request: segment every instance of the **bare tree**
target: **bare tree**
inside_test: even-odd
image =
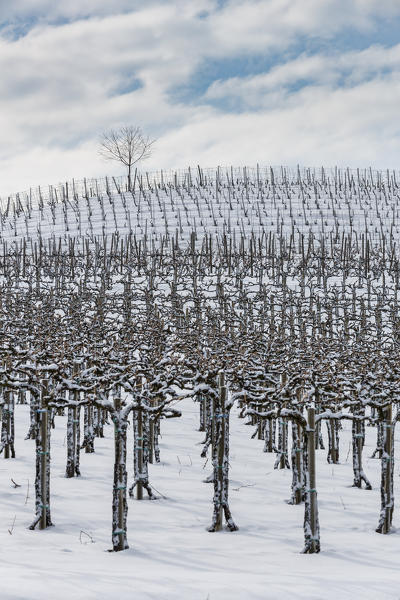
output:
[[[102,134],[100,141],[100,153],[106,160],[115,160],[121,163],[127,168],[128,184],[128,188],[131,189],[131,177],[133,165],[150,157],[153,145],[155,141],[144,135],[139,127],[131,126],[124,126],[118,129],[112,129],[108,132]]]

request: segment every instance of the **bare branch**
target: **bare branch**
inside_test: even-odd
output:
[[[142,160],[146,160],[151,156],[153,145],[156,140],[144,135],[140,127],[134,126],[124,126],[118,129],[113,129],[108,132],[103,133],[100,140],[100,147],[99,152],[101,156],[107,160],[114,160],[124,165],[127,169],[129,190],[131,186],[131,174],[133,165]]]

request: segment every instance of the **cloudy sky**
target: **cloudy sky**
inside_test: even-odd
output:
[[[145,0],[69,0],[63,3],[50,0],[0,0],[0,196],[40,184],[53,184],[72,177],[81,178],[121,172],[117,164],[104,162],[97,153],[100,132],[126,124],[140,125],[145,132],[158,139],[151,159],[142,165],[145,170],[183,168],[190,164],[204,166],[257,164],[370,166],[381,168],[400,168],[400,0]]]

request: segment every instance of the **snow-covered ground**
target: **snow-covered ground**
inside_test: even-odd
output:
[[[110,554],[113,449],[112,428],[106,427],[106,439],[95,439],[96,454],[81,454],[82,477],[68,480],[64,476],[66,451],[66,417],[56,417],[56,429],[52,431],[51,500],[53,527],[43,531],[28,531],[34,510],[34,441],[23,439],[29,423],[29,406],[16,406],[16,458],[0,461],[0,513],[2,517],[0,555],[0,600],[103,600],[115,598],[119,600],[290,600],[294,599],[321,600],[400,600],[399,519],[395,508],[393,533],[385,536],[375,533],[380,505],[380,460],[368,459],[375,446],[375,429],[368,427],[364,459],[365,470],[373,485],[372,492],[353,488],[349,424],[341,435],[341,465],[328,465],[325,450],[317,450],[317,479],[321,532],[321,554],[302,556],[304,506],[289,506],[285,501],[290,495],[291,471],[273,470],[274,455],[262,453],[263,442],[249,439],[254,428],[245,425],[234,408],[231,421],[231,463],[230,504],[239,531],[210,533],[205,530],[211,521],[213,485],[202,482],[209,473],[210,462],[200,458],[200,444],[204,435],[198,431],[198,406],[188,399],[181,402],[183,417],[162,423],[161,464],[150,466],[150,482],[164,496],[156,501],[129,500],[128,531],[129,551]],[[395,466],[395,494],[399,487],[399,469]],[[10,478],[22,486],[14,489]]]
[[[131,234],[156,241],[176,236],[181,241],[189,239],[193,231],[200,240],[204,235],[245,237],[253,234],[257,237],[271,234],[291,236],[304,234],[306,239],[311,231],[318,239],[322,232],[328,241],[330,235],[367,234],[371,240],[379,241],[383,235],[397,239],[400,235],[400,191],[397,181],[399,174],[386,172],[352,172],[345,170],[310,173],[308,169],[284,175],[282,168],[276,169],[273,178],[269,168],[259,170],[242,168],[233,170],[216,170],[200,178],[196,170],[164,178],[151,173],[148,179],[142,176],[140,187],[136,178],[133,192],[126,191],[126,179],[89,180],[78,183],[61,185],[44,190],[19,194],[8,201],[0,199],[0,240],[15,243],[25,239],[28,245],[39,237],[43,239],[76,237],[90,240],[117,232],[121,237]]]

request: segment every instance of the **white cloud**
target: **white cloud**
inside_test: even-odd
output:
[[[189,39],[193,40],[197,34],[195,27],[187,27],[187,39],[178,31],[186,25],[178,17],[174,8],[162,7],[156,10],[144,10],[139,13],[80,22],[58,28],[37,28],[25,37],[13,43],[0,41],[0,67],[3,83],[0,95],[0,115],[10,141],[6,149],[8,153],[21,151],[21,146],[31,141],[45,143],[66,143],[80,135],[84,138],[105,127],[129,120],[136,120],[147,126],[170,120],[177,116],[175,107],[167,107],[165,97],[167,87],[183,81],[188,77],[198,60]],[[115,95],[115,90],[131,76],[143,82],[143,88],[133,94]]]
[[[400,47],[389,49],[376,46],[362,52],[312,56],[302,55],[290,61],[285,57],[286,49],[303,37],[331,40],[346,27],[373,31],[378,19],[400,16],[400,3],[389,0],[231,0],[218,9],[216,0],[153,0],[145,4],[128,0],[56,3],[49,0],[17,0],[12,4],[0,1],[0,20],[20,20],[36,14],[37,23],[28,34],[15,40],[10,39],[7,31],[0,39],[0,127],[3,135],[0,150],[0,195],[41,183],[52,183],[73,175],[78,178],[100,174],[118,167],[100,162],[96,152],[96,140],[102,130],[125,123],[139,124],[152,135],[160,138],[148,168],[179,167],[188,164],[249,163],[259,161],[298,163],[366,162],[386,166],[397,164],[400,159],[396,108],[400,100],[398,80]],[[244,57],[257,53],[263,56],[281,51],[282,64],[263,74],[213,83],[205,95],[190,103],[173,101],[170,91],[189,83],[205,60]],[[222,107],[240,101],[242,114],[230,114]],[[125,93],[129,82],[140,82],[137,91]],[[292,86],[304,79],[307,85],[297,90]],[[72,23],[53,25],[58,19],[71,19]],[[209,105],[219,99],[219,109]]]
[[[122,12],[135,10],[144,5],[138,0],[102,0],[86,0],[83,2],[80,0],[69,0],[66,2],[54,2],[54,0],[14,0],[10,3],[9,0],[0,0],[0,21],[21,21],[30,18],[34,18],[39,21],[50,22],[61,19],[73,19],[87,17],[95,15],[100,16],[114,14],[118,14]],[[147,5],[154,3],[160,4],[160,0],[147,0]]]
[[[171,160],[170,166],[201,163],[206,166],[233,164],[283,164],[294,165],[298,163],[312,166],[327,165],[360,166],[371,165],[380,168],[398,168],[400,161],[400,124],[397,117],[400,94],[400,77],[390,80],[369,82],[349,89],[332,90],[328,87],[311,87],[294,95],[291,102],[271,110],[238,114],[211,115],[200,123],[190,123],[178,131],[172,132],[163,139],[158,157],[162,165]],[[181,162],[182,147],[185,151],[186,164]],[[175,149],[171,157],[170,148]]]
[[[293,60],[272,68],[268,73],[247,77],[234,77],[223,81],[219,80],[212,83],[205,94],[206,100],[216,100],[239,101],[244,109],[279,106],[293,96],[297,98],[297,93],[292,91],[313,86],[328,86],[334,89],[338,87],[351,87],[372,79],[380,79],[391,78],[394,73],[400,73],[400,44],[389,49],[378,46],[373,46],[363,51],[355,52],[336,53],[328,55],[302,55]]]
[[[213,33],[221,48],[233,50],[240,50],[246,53],[264,51],[270,48],[286,48],[300,36],[330,38],[337,33],[350,28],[367,31],[374,28],[377,18],[388,19],[400,14],[400,2],[393,0],[239,0],[231,0],[212,20]]]

